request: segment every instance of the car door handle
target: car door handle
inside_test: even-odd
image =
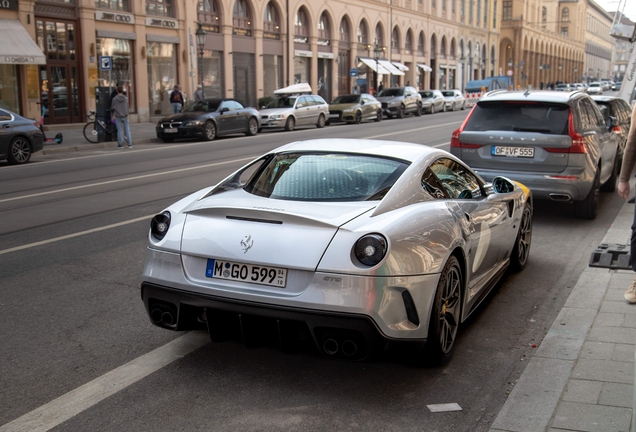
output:
[[[11,127],[9,124],[4,124],[3,127],[5,129],[7,129]]]

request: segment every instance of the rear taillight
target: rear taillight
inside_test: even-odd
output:
[[[612,127],[612,132],[621,133],[622,133],[622,129],[620,125],[619,125]]]
[[[561,153],[580,154],[584,154],[588,153],[587,144],[585,138],[576,132],[574,125],[574,121],[571,109],[568,116],[568,134],[572,140],[572,145],[568,148],[544,148],[545,151],[552,153]]]
[[[475,104],[469,114],[466,118],[462,124],[460,128],[454,131],[451,137],[450,148],[468,148],[473,149],[482,147],[482,145],[474,144],[462,143],[459,138],[461,133],[464,129],[468,121],[472,115],[477,106],[476,104]]]

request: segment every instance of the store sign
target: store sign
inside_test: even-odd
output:
[[[19,55],[11,56],[2,56],[0,59],[0,64],[22,64],[26,65],[31,64],[45,64],[44,58],[40,59],[39,57],[29,56],[17,56]]]
[[[308,43],[308,38],[306,37],[301,37],[297,36],[294,38],[294,42],[297,43]]]
[[[322,46],[328,46],[330,45],[330,41],[329,40],[319,39],[318,38],[317,45]]]
[[[220,26],[216,25],[204,25],[203,27],[207,32],[220,33]]]
[[[276,33],[263,32],[263,38],[272,39],[280,40],[280,35]]]
[[[250,37],[252,36],[252,32],[250,29],[240,28],[233,28],[233,34],[237,36],[245,36]]]
[[[135,20],[134,15],[130,14],[110,12],[100,11],[95,11],[95,20],[100,21],[104,21],[120,23],[129,24],[134,24]]]
[[[18,0],[0,0],[0,9],[14,10],[18,10]]]
[[[148,26],[165,28],[174,29],[179,29],[178,21],[174,20],[164,19],[158,18],[146,17],[146,25]]]

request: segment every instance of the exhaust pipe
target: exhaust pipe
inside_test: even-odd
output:
[[[168,311],[167,312],[163,312],[161,316],[161,324],[168,327],[172,326],[174,323],[174,318],[172,313]]]
[[[550,199],[551,199],[555,201],[567,201],[571,200],[571,197],[567,194],[559,194],[551,193],[553,194],[549,194]]]
[[[354,341],[350,340],[346,340],[342,345],[342,351],[345,356],[350,357],[354,356],[357,352],[357,345]]]
[[[163,313],[160,309],[156,308],[152,310],[150,316],[153,322],[157,324],[160,324],[162,320],[162,313]]]
[[[338,351],[339,346],[336,340],[332,339],[327,339],[323,344],[323,349],[326,354],[331,355],[335,355]]]

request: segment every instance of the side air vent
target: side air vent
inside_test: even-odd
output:
[[[404,290],[402,293],[403,300],[408,320],[414,324],[419,326],[420,322],[414,302],[408,290]]]

